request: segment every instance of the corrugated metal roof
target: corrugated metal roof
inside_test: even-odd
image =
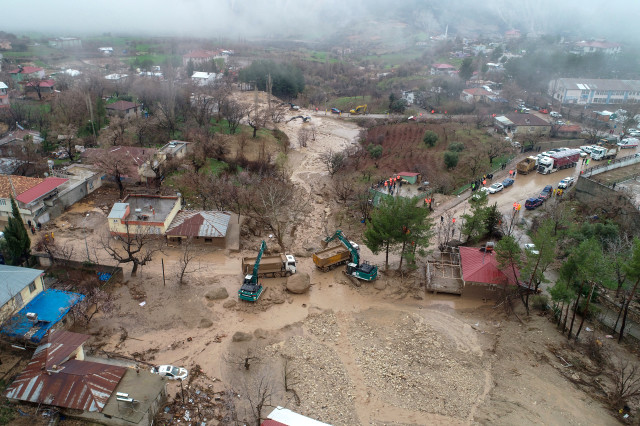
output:
[[[121,203],[117,202],[119,203],[114,203],[114,204],[108,216],[108,219],[122,219],[125,217],[126,211],[129,206],[129,203]]]
[[[503,285],[507,283],[515,285],[516,281],[510,268],[500,270],[497,260],[497,256],[495,252],[483,252],[477,247],[459,247],[462,270],[462,277],[465,282],[474,282],[488,284]],[[519,275],[517,268],[515,272]]]
[[[4,82],[0,82],[0,89],[7,89],[8,87]]]
[[[44,181],[18,195],[16,199],[21,202],[27,204],[47,194],[57,188],[63,184],[68,181],[68,179],[55,177],[46,177]]]
[[[180,210],[166,231],[166,235],[186,237],[195,237],[218,238],[225,237],[230,219],[230,215],[226,213],[218,211],[198,211]]]
[[[33,282],[36,278],[45,273],[41,270],[5,265],[0,265],[0,306],[3,306],[19,292]]]
[[[47,343],[39,346],[36,350],[30,362],[25,369],[7,389],[5,394],[8,398],[87,411],[96,411],[100,412],[126,372],[127,368],[93,362],[76,360],[77,359],[65,360],[90,336],[63,331],[59,331],[52,334]]]
[[[268,419],[276,421],[288,426],[332,426],[330,425],[313,419],[294,412],[288,409],[277,406],[267,417]]]

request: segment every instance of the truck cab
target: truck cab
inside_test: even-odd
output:
[[[286,271],[292,273],[290,274],[295,274],[297,269],[295,256],[288,254],[284,257],[286,257],[286,263],[285,267]]]

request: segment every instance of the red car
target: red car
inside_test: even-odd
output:
[[[544,114],[548,114],[549,112],[546,108],[542,108],[538,110],[540,111],[539,112]]]

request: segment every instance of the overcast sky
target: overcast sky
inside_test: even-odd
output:
[[[128,34],[179,35],[198,37],[240,36],[247,37],[274,36],[300,33],[322,35],[348,25],[366,20],[391,18],[403,10],[403,17],[431,22],[427,27],[430,31],[439,30],[448,24],[452,28],[463,19],[478,19],[502,29],[512,26],[523,31],[557,32],[563,30],[580,30],[592,33],[594,37],[606,37],[619,40],[631,37],[639,39],[640,0],[634,0],[405,0],[83,0],[29,0],[28,2],[8,1],[2,4],[3,30],[17,32],[38,32],[50,34],[74,36],[107,32]],[[369,33],[376,33],[373,26]]]

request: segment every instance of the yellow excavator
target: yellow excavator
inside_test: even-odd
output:
[[[361,105],[356,107],[355,109],[351,109],[350,112],[352,114],[356,114],[354,115],[361,114],[366,114],[367,109],[367,105],[365,104],[366,105]]]

